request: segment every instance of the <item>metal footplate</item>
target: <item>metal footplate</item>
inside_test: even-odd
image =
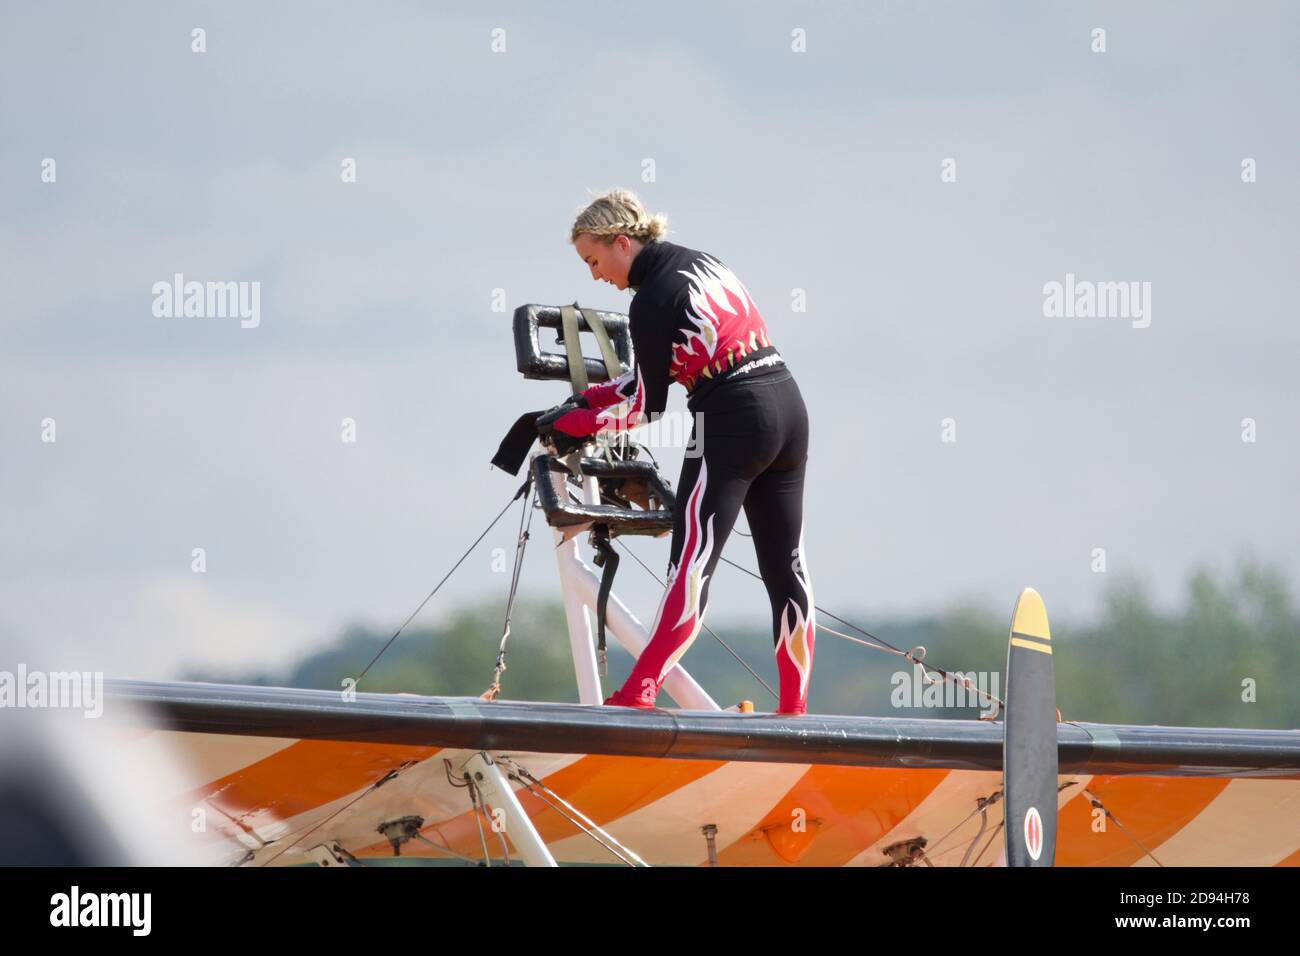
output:
[[[534,480],[539,502],[550,525],[561,529],[577,525],[598,523],[607,526],[611,536],[622,534],[658,535],[672,530],[676,498],[651,462],[636,460],[609,461],[599,458],[581,456],[576,454],[562,459],[549,455],[538,455],[532,462]],[[601,504],[588,504],[574,498],[569,489],[569,482],[589,478],[595,478],[600,490]]]

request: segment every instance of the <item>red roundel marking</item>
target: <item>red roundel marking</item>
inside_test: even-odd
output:
[[[1043,847],[1043,826],[1038,810],[1032,806],[1027,812],[1024,819],[1024,835],[1026,847],[1031,858],[1036,861],[1040,858]]]

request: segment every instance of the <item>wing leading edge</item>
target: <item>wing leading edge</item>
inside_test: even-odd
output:
[[[794,718],[768,714],[665,710],[645,711],[558,703],[493,701],[471,698],[356,693],[350,701],[334,691],[174,682],[108,681],[107,699],[136,702],[170,730],[197,733],[429,746],[470,750],[653,757],[874,767],[1001,771],[1004,728],[991,721],[810,715]],[[1069,722],[1057,724],[1060,773],[1300,778],[1300,730],[1168,727]]]

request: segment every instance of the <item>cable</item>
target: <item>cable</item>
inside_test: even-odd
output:
[[[959,681],[950,673],[942,668],[924,663],[926,650],[924,646],[918,645],[905,652],[881,638],[819,606],[814,604],[814,610],[866,636],[879,644],[872,644],[839,632],[822,624],[816,625],[817,629],[858,644],[902,657],[920,668],[927,683],[938,683],[949,681],[962,686],[980,696],[997,703],[1002,707],[1006,706],[1004,701],[973,686],[967,677]],[[755,572],[721,555],[720,560],[760,581],[763,577]],[[940,675],[940,680],[936,680],[930,676],[930,670]]]
[[[394,642],[405,628],[423,608],[474,549],[492,529],[513,503],[531,487],[532,477],[531,472],[521,487],[502,510],[441,580],[408,617],[359,675],[354,683],[355,687],[366,674]]]
[[[928,684],[951,682],[982,698],[997,703],[1002,709],[1006,706],[1003,700],[980,689],[967,678],[958,679],[954,674],[934,665],[924,663],[926,651],[924,646],[918,645],[907,651],[903,651],[873,634],[815,604],[814,610],[878,642],[873,644],[840,632],[823,624],[816,625],[818,631],[824,631],[851,642],[870,648],[897,655],[922,668],[923,677]],[[778,696],[764,679],[707,625],[702,625],[703,629],[716,639],[774,698]],[[639,557],[624,544],[623,549],[630,555],[662,586],[667,586]],[[719,557],[722,561],[760,581],[762,576],[724,557]],[[931,676],[932,672],[939,675],[938,679]]]
[[[480,799],[478,794],[478,790],[470,774],[466,772],[464,779],[466,780],[472,805],[472,810],[477,826],[484,857],[484,866],[492,867],[492,859],[489,853],[483,828],[482,815],[479,808]]]
[[[1091,798],[1091,805],[1102,810],[1106,817],[1114,821],[1125,835],[1160,867],[1165,867],[1154,855],[1154,854],[1132,835],[1090,789],[1084,787],[1083,792]]]
[[[970,813],[930,847],[930,853],[936,853],[938,849],[950,836],[973,818],[975,814],[983,812],[1001,797],[1003,791],[999,789],[987,797],[978,797],[976,807]]]
[[[998,833],[1004,825],[1005,820],[998,823],[994,828],[989,839],[971,864],[972,868],[978,865],[979,861],[997,837]]]
[[[768,692],[775,699],[779,700],[779,696],[762,677],[755,672],[740,656],[707,625],[701,624],[702,629],[706,631],[718,641]],[[620,546],[630,555],[662,586],[666,588],[667,586],[641,559],[624,544]]]
[[[498,758],[513,768],[508,778],[518,781],[535,796],[544,802],[580,830],[611,852],[617,858],[629,865],[647,865],[638,855],[600,827],[577,808],[533,775],[513,758],[503,757]],[[533,789],[533,784],[553,797],[585,822],[585,826],[556,806],[542,794]]]
[[[479,861],[453,850],[449,847],[435,842],[426,837],[422,832],[417,831],[409,838],[419,840],[431,846],[440,851],[475,865],[479,865]]]
[[[262,863],[258,866],[264,867],[298,844],[308,835],[331,821],[382,785],[397,776],[401,770],[409,766],[409,762],[401,767],[390,771],[349,802],[303,832],[299,837]]]
[[[517,539],[516,552],[510,588],[507,600],[504,627],[496,661],[491,686],[480,696],[486,700],[495,700],[499,694],[501,677],[507,668],[505,659],[507,642],[511,632],[511,621],[519,583],[526,546],[530,538],[533,495],[531,491],[526,497],[523,511],[520,518],[520,529]],[[506,857],[508,862],[508,851]]]
[[[965,866],[976,844],[987,828],[988,822],[987,810],[989,806],[993,805],[1002,794],[998,791],[991,798],[980,798],[981,824],[976,834],[972,839],[958,867]],[[976,860],[980,859],[977,855]]]

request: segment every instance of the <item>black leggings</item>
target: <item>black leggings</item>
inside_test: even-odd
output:
[[[761,574],[771,602],[780,690],[779,713],[805,713],[814,642],[813,598],[803,546],[803,492],[809,441],[808,413],[793,376],[785,366],[777,365],[719,385],[702,399],[695,411],[692,443],[677,486],[668,586],[652,627],[651,639],[617,697],[652,704],[665,678],[698,635],[704,617],[712,574],[742,506],[745,510]]]

